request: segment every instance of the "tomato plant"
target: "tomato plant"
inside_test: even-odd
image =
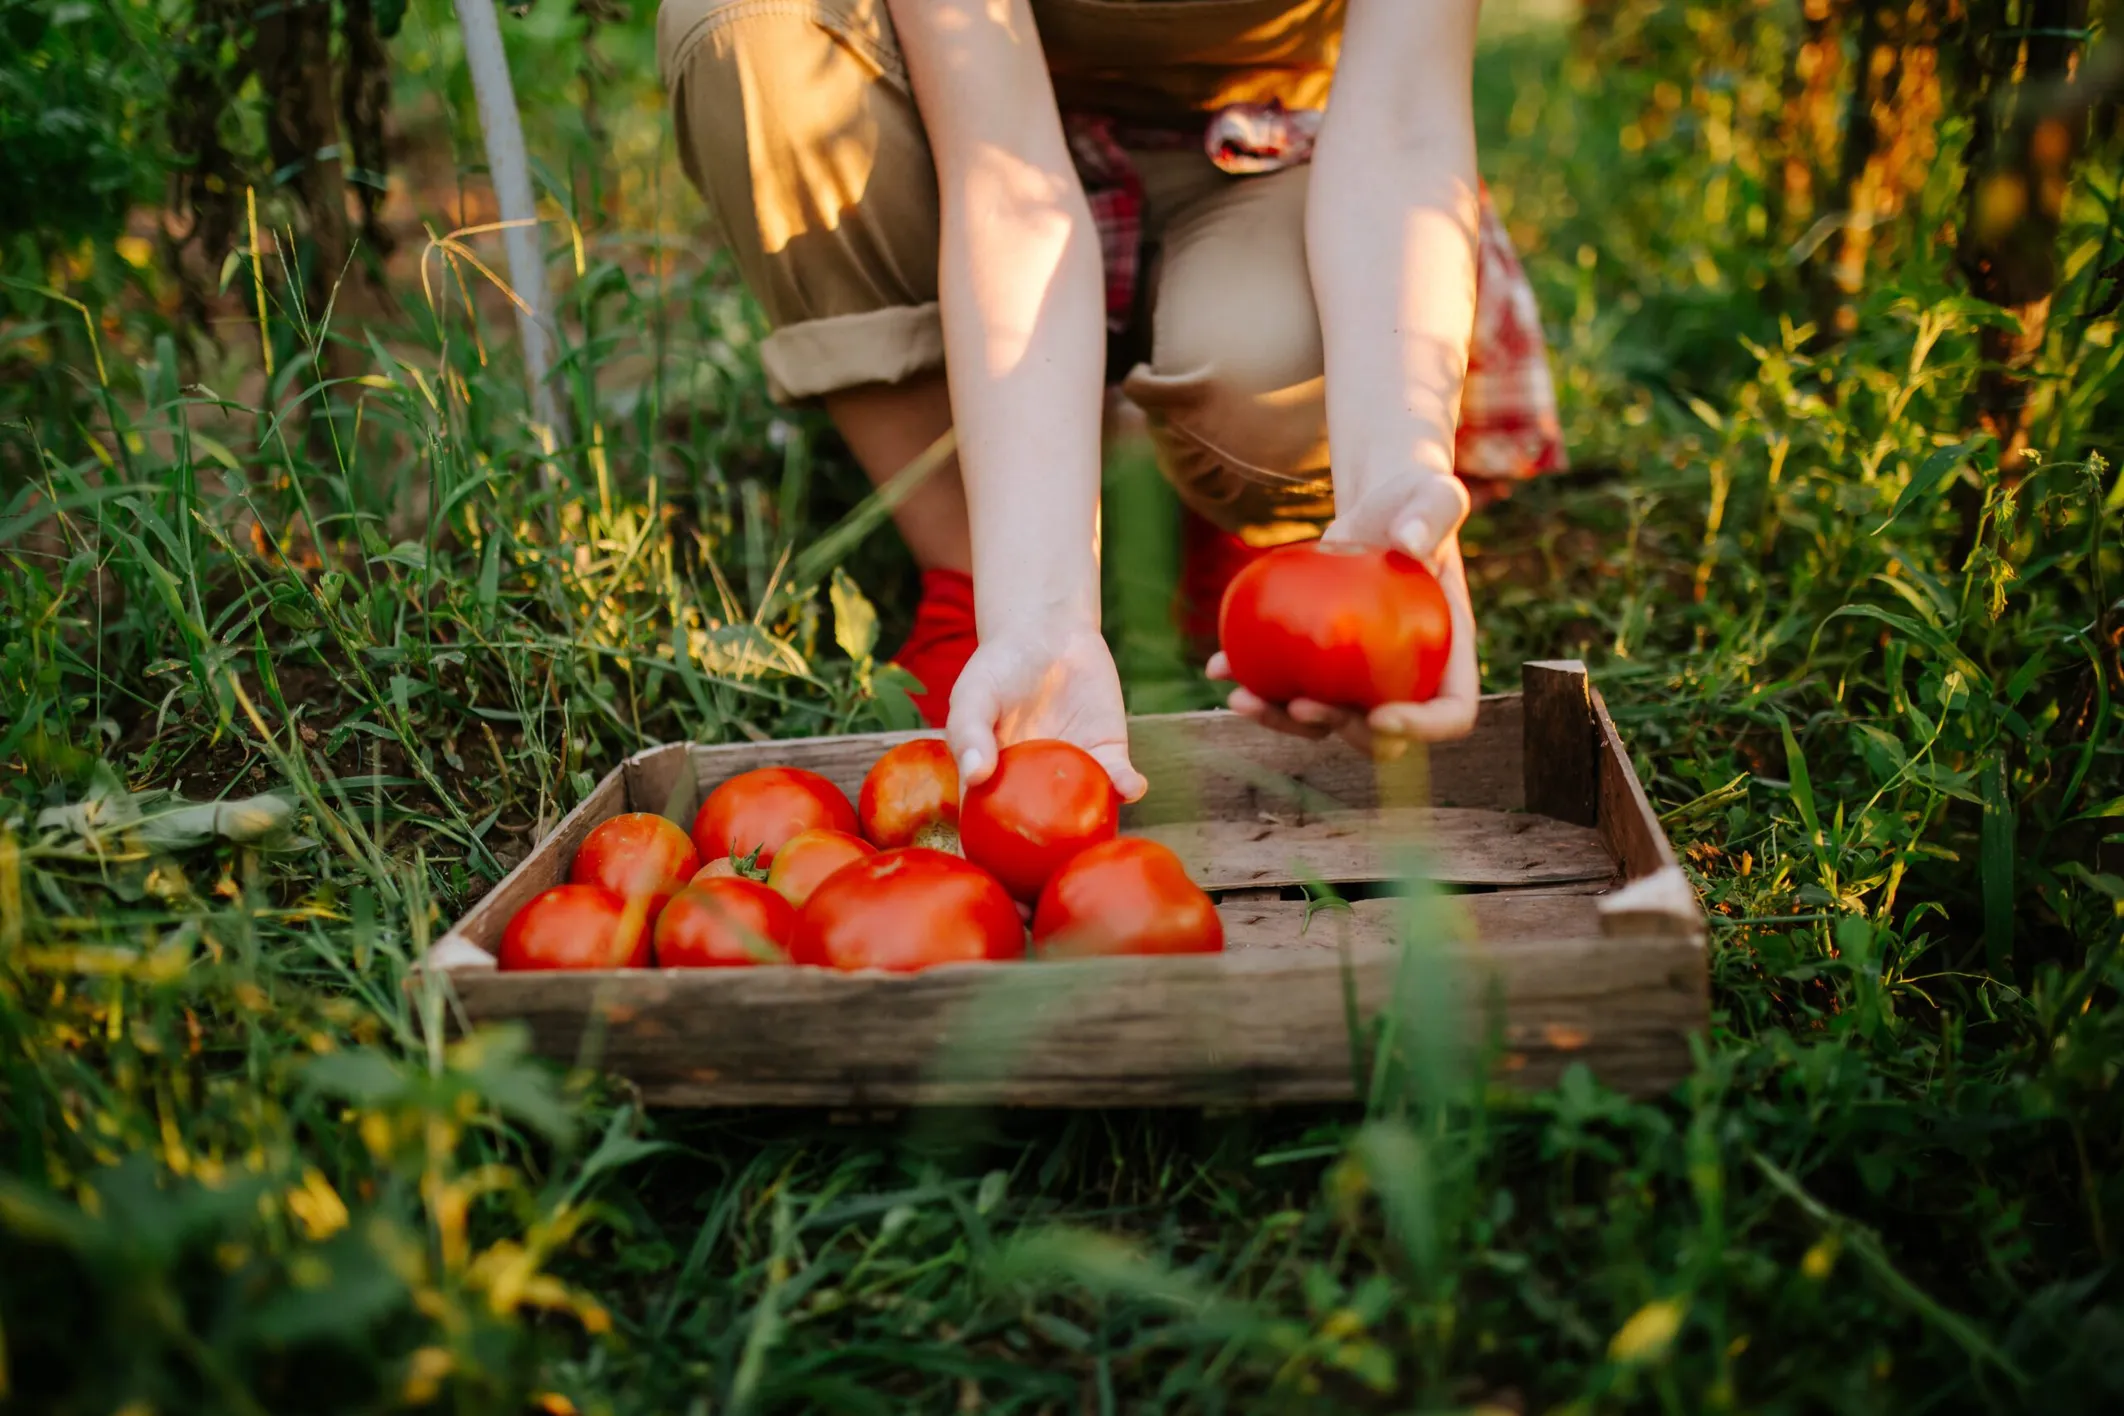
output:
[[[703,859],[722,857],[752,858],[757,852],[756,865],[770,867],[776,850],[800,831],[821,827],[853,834],[857,829],[855,811],[844,794],[823,775],[800,768],[770,767],[745,772],[721,784],[711,792],[695,818],[691,836]]]
[[[499,956],[500,967],[506,970],[565,970],[645,967],[650,959],[650,939],[643,900],[630,903],[613,890],[594,884],[566,883],[545,890],[521,907],[505,926]]]
[[[869,969],[910,972],[953,962],[1021,959],[1024,953],[1024,927],[1017,909],[1002,885],[980,868],[955,855],[921,846],[882,852],[844,867],[822,883],[799,913],[791,960],[848,970]]]
[[[728,967],[783,962],[794,929],[795,909],[781,893],[758,881],[733,875],[699,881],[678,894],[658,921],[654,933],[655,960],[660,967]]]
[[[815,828],[791,837],[777,853],[765,882],[800,908],[822,882],[845,865],[877,853],[872,845],[858,837],[834,830]]]
[[[686,885],[700,867],[700,856],[687,833],[676,824],[655,813],[635,812],[614,816],[593,828],[578,849],[570,868],[570,882],[604,886],[626,899],[645,899],[647,920],[653,921],[673,896]]]
[[[901,743],[882,754],[867,775],[858,793],[857,811],[863,836],[882,850],[917,844],[947,849],[956,848],[960,793],[957,769],[948,747],[941,739],[925,738]]]
[[[993,874],[1018,899],[1031,904],[1054,872],[1079,851],[1116,835],[1120,800],[1105,769],[1085,750],[1060,740],[1029,740],[1002,748],[993,775],[967,792],[959,821],[965,857]]]
[[[1221,952],[1224,946],[1223,924],[1210,897],[1189,878],[1179,856],[1160,843],[1139,837],[1122,837],[1084,849],[1058,870],[1042,893],[1032,926],[1035,950],[1043,956],[1060,958],[1108,955],[1153,955]]]
[[[1445,591],[1425,566],[1399,551],[1339,542],[1315,542],[1280,547],[1247,567],[1231,580],[1219,613],[1219,637],[1236,682],[1271,704],[1303,698],[1341,707],[1368,709],[1388,703],[1426,701],[1437,695],[1453,640]]]

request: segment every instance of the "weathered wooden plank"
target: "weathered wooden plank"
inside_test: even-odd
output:
[[[1632,881],[1678,864],[1676,859],[1598,691],[1592,693],[1591,702],[1599,750],[1599,803],[1598,830],[1611,853],[1622,863],[1624,875]]]
[[[621,765],[630,809],[657,812],[690,828],[703,797],[695,769],[695,748],[687,744],[670,744],[636,754]]]
[[[1316,881],[1363,882],[1401,878],[1414,860],[1437,882],[1454,885],[1506,886],[1612,879],[1616,863],[1596,831],[1540,816],[1484,810],[1386,808],[1281,817],[1265,814],[1253,820],[1191,820],[1133,827],[1131,831],[1171,847],[1205,889],[1280,886]]]
[[[1520,695],[1489,695],[1481,701],[1475,729],[1468,738],[1409,753],[1393,763],[1373,763],[1334,739],[1317,741],[1271,732],[1228,712],[1163,715],[1133,720],[1130,743],[1135,764],[1153,783],[1152,793],[1126,813],[1124,822],[1147,825],[1186,820],[1253,820],[1263,811],[1279,814],[1428,804],[1515,811],[1522,805]]]
[[[523,1019],[541,1052],[619,1071],[663,1104],[912,1105],[967,1102],[1045,1106],[1330,1100],[1351,1097],[1344,968],[1364,1019],[1388,1004],[1401,952],[1358,942],[1347,949],[1249,950],[1221,956],[942,968],[914,976],[845,975],[816,970],[668,971],[559,975],[452,972],[468,1017]],[[1689,991],[1700,952],[1688,943],[1654,936],[1641,941],[1589,938],[1441,945],[1416,956],[1425,969],[1458,969],[1469,1010],[1464,1043],[1488,1031],[1480,1001],[1500,1000],[1507,1080],[1539,1086],[1580,1058],[1615,1086],[1657,1092],[1687,1073],[1687,1035],[1701,1024],[1701,1000]]]
[[[1342,946],[1383,947],[1397,942],[1402,931],[1400,901],[1379,899],[1354,901],[1347,908],[1309,907],[1304,901],[1225,899],[1219,901],[1228,951],[1285,950],[1334,950]],[[1534,892],[1507,890],[1444,897],[1443,907],[1464,922],[1466,937],[1488,941],[1590,939],[1602,934],[1601,897],[1592,893]]]
[[[1522,666],[1524,795],[1528,810],[1582,826],[1593,826],[1597,822],[1600,784],[1598,743],[1591,703],[1591,687],[1583,662],[1573,661],[1529,662]]]

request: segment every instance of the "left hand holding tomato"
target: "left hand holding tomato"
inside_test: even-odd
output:
[[[1278,731],[1319,739],[1333,732],[1361,752],[1384,761],[1400,756],[1411,741],[1442,741],[1461,737],[1473,730],[1479,690],[1475,626],[1457,534],[1469,511],[1468,491],[1456,476],[1427,474],[1413,480],[1388,483],[1359,498],[1327,527],[1321,540],[1391,547],[1418,559],[1433,571],[1445,593],[1451,617],[1452,643],[1438,694],[1428,701],[1386,703],[1365,712],[1302,698],[1277,705],[1235,685],[1227,704],[1233,711]],[[1233,678],[1227,656],[1220,651],[1208,662],[1209,677],[1227,681]]]

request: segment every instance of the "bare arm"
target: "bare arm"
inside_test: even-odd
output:
[[[1354,0],[1331,105],[1315,151],[1307,221],[1308,252],[1326,351],[1326,386],[1338,505],[1348,512],[1384,488],[1453,472],[1453,441],[1475,307],[1475,237],[1478,207],[1471,83],[1477,0]]]
[[[955,689],[948,735],[969,786],[991,771],[998,743],[1036,736],[1065,737],[1098,754],[1127,796],[1143,789],[1128,760],[1118,680],[1100,634],[1096,538],[1104,355],[1103,290],[1096,230],[1072,163],[1027,0],[889,0],[938,171],[943,221],[940,291],[951,400],[969,506],[981,647]]]
[[[1474,316],[1478,198],[1472,106],[1472,64],[1479,0],[1351,0],[1334,92],[1314,153],[1307,214],[1308,258],[1324,341],[1328,421],[1338,513],[1326,536],[1396,546],[1425,561],[1439,574],[1453,609],[1455,645],[1440,695],[1430,703],[1385,705],[1365,717],[1308,701],[1270,706],[1239,689],[1231,706],[1282,729],[1317,735],[1334,729],[1365,748],[1391,747],[1395,740],[1460,736],[1472,727],[1479,685],[1473,621],[1456,537],[1469,501],[1453,471],[1455,434]]]

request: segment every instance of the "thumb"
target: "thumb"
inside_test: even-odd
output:
[[[1470,503],[1467,489],[1456,475],[1426,477],[1412,492],[1392,524],[1390,539],[1394,547],[1436,569],[1439,548],[1459,530],[1468,515]]]
[[[1125,802],[1133,802],[1140,799],[1148,789],[1148,782],[1133,766],[1125,743],[1113,743],[1093,748],[1090,753],[1106,770],[1116,790]]]
[[[962,793],[986,780],[994,771],[998,750],[994,727],[999,711],[999,704],[992,685],[984,675],[962,675],[953,691],[947,721],[945,739],[958,770]]]

